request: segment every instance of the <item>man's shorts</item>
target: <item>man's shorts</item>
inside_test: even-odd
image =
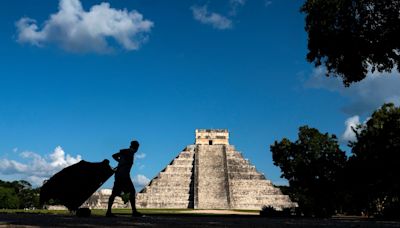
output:
[[[113,195],[121,196],[122,192],[127,193],[135,194],[135,189],[133,184],[130,178],[116,178],[114,184],[114,186],[112,192]]]

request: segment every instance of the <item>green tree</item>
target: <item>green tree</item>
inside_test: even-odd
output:
[[[323,134],[316,129],[304,126],[299,128],[298,139],[294,143],[285,138],[279,142],[275,141],[271,148],[274,164],[280,167],[282,173],[281,177],[285,178],[289,181],[289,186],[287,190],[291,199],[297,202],[299,206],[299,210],[306,216],[331,216],[339,206],[340,198],[339,192],[340,188],[339,179],[345,166],[346,160],[346,156],[344,152],[339,149],[337,139],[335,135]]]
[[[376,213],[380,214],[384,214],[385,210],[392,208],[398,208],[400,204],[400,183],[399,179],[400,171],[400,107],[397,107],[392,104],[384,104],[381,108],[374,112],[365,125],[359,125],[355,130],[357,141],[350,143],[353,155],[349,158],[349,165],[352,175],[349,183],[352,183],[354,201],[359,207],[359,209],[364,210],[372,214]],[[400,216],[400,211],[397,211],[397,216]]]
[[[30,188],[28,189],[23,189],[18,193],[18,197],[20,200],[19,208],[23,209],[24,208],[38,208],[39,206],[40,189],[38,188],[34,189]]]
[[[391,72],[394,67],[400,70],[400,2],[397,0],[306,0],[302,7],[301,11],[306,14],[306,26],[305,28],[308,33],[308,49],[307,60],[314,63],[317,66],[324,65],[328,71],[327,76],[341,76],[346,87],[353,82],[357,82],[365,78],[370,66],[372,71],[378,70],[380,72]]]
[[[17,209],[19,205],[19,199],[13,188],[9,188],[0,186],[0,209]]]
[[[11,208],[37,208],[39,205],[39,194],[40,188],[33,189],[30,183],[24,180],[15,181],[9,182],[0,180],[0,186],[3,192],[3,199],[0,195],[0,199],[4,203],[0,205],[7,205]],[[18,203],[15,207],[14,203]],[[15,200],[15,196],[16,198],[18,200]]]

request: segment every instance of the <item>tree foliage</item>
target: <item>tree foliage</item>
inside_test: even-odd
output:
[[[0,180],[0,208],[16,209],[33,208],[39,206],[39,189],[33,189],[30,183],[24,180],[9,182]]]
[[[338,182],[346,163],[346,156],[344,152],[339,149],[337,139],[335,135],[323,134],[316,129],[304,126],[299,128],[298,139],[294,143],[285,138],[279,142],[275,141],[271,148],[274,164],[280,167],[282,173],[281,177],[286,178],[289,182],[288,192],[292,200],[298,203],[300,211],[304,214],[310,216],[328,216],[332,215],[338,206],[339,192],[338,187],[340,186]]]
[[[390,72],[395,67],[400,70],[400,1],[394,0],[306,0],[301,10],[306,14],[306,26],[305,28],[308,33],[308,49],[307,60],[314,63],[317,66],[324,65],[328,71],[327,76],[341,76],[346,87],[353,82],[357,82],[365,78],[370,67],[373,73],[376,69],[380,72]]]
[[[17,209],[19,206],[19,200],[14,190],[14,189],[0,186],[0,209]]]
[[[400,107],[397,107],[392,104],[385,104],[372,115],[365,125],[359,125],[355,130],[357,141],[350,143],[353,155],[349,160],[349,171],[352,175],[352,180],[348,181],[352,185],[354,199],[360,209],[368,212],[371,214],[384,214],[384,209],[398,208],[400,204],[400,183],[399,179],[400,173]],[[400,211],[397,211],[399,217]]]

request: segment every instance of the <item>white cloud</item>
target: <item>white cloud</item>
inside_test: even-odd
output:
[[[150,179],[145,176],[141,174],[139,174],[135,176],[133,180],[134,184],[140,189],[147,185],[150,181]]]
[[[26,165],[13,160],[1,159],[0,162],[0,172],[7,175],[17,173],[22,173],[27,171],[28,170],[28,166]]]
[[[353,129],[357,131],[359,133],[366,125],[368,121],[372,117],[368,117],[362,122],[360,121],[360,117],[357,115],[350,117],[345,121],[345,125],[346,127],[344,132],[341,137],[341,142],[347,144],[350,142],[354,142],[357,140],[355,132],[354,133]],[[361,125],[361,129],[357,129],[356,127]]]
[[[243,6],[246,2],[246,0],[230,0],[230,4],[232,5],[236,5]]]
[[[21,158],[26,161],[25,163],[7,159],[0,159],[0,173],[4,175],[18,175],[22,177],[20,178],[26,179],[34,185],[42,185],[43,181],[49,178],[57,172],[66,167],[76,163],[82,159],[80,155],[73,157],[68,154],[66,156],[64,150],[59,146],[47,157],[43,157],[38,154],[33,152],[27,151],[20,153]]]
[[[361,130],[365,127],[366,127],[367,123],[370,119],[372,117],[368,117],[362,122],[360,121],[360,117],[357,115],[350,117],[345,121],[345,126],[346,126],[345,130],[340,139],[341,143],[347,144],[350,142],[354,142],[357,140],[355,132],[354,133],[353,129],[360,133]],[[361,129],[357,129],[358,126],[361,126]]]
[[[396,70],[391,73],[369,73],[365,79],[360,82],[350,85],[352,86],[345,88],[340,78],[325,77],[325,69],[320,67],[315,69],[311,77],[306,81],[305,86],[309,88],[321,89],[325,89],[335,93],[337,93],[349,100],[350,104],[343,107],[343,111],[347,114],[352,115],[370,114],[386,102],[390,102],[400,105],[400,74]]]
[[[229,0],[228,3],[229,10],[225,13],[226,15],[213,12],[208,9],[208,5],[198,6],[195,5],[191,7],[194,19],[204,24],[208,24],[217,29],[224,30],[233,28],[233,23],[232,18],[234,18],[238,13],[239,9],[243,7],[246,3],[247,0]]]
[[[210,25],[217,29],[223,30],[232,28],[232,21],[228,18],[217,13],[209,11],[206,5],[204,6],[192,6],[191,8],[193,15],[194,19],[201,22],[201,23]]]
[[[147,34],[153,26],[153,22],[143,19],[143,15],[134,10],[129,12],[126,9],[122,10],[111,8],[109,3],[104,2],[98,5],[93,5],[89,11],[85,11],[82,6],[80,0],[59,0],[59,10],[57,13],[50,15],[49,19],[45,22],[41,29],[35,20],[30,18],[25,17],[16,22],[18,36],[17,40],[21,43],[28,43],[40,47],[46,44],[54,44],[68,51],[75,52],[87,52],[106,53],[114,50],[109,43],[110,37],[123,48],[127,50],[137,50],[143,42],[147,40]]]
[[[230,5],[231,11],[230,9],[229,15],[234,16],[236,16],[239,8],[245,5],[246,1],[247,0],[230,0]]]
[[[46,180],[50,178],[48,177],[32,176],[28,176],[27,179],[27,181],[31,183],[32,184],[34,185],[32,186],[41,186],[44,182]]]
[[[135,158],[140,159],[144,159],[146,156],[146,154],[142,152],[140,153],[135,154]]]
[[[344,133],[343,133],[341,138],[343,142],[347,143],[356,141],[356,135],[353,130],[354,129],[360,124],[360,119],[358,115],[356,115],[354,116],[349,118],[345,121],[345,125],[346,127]]]

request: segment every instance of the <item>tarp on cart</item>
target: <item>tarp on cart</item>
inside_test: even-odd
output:
[[[106,159],[102,162],[94,163],[85,161],[83,160],[75,164],[65,168],[53,176],[41,187],[40,196],[40,200],[41,206],[52,199],[59,202],[70,210],[76,210],[100,187],[113,175],[114,171],[109,164],[109,160]]]

